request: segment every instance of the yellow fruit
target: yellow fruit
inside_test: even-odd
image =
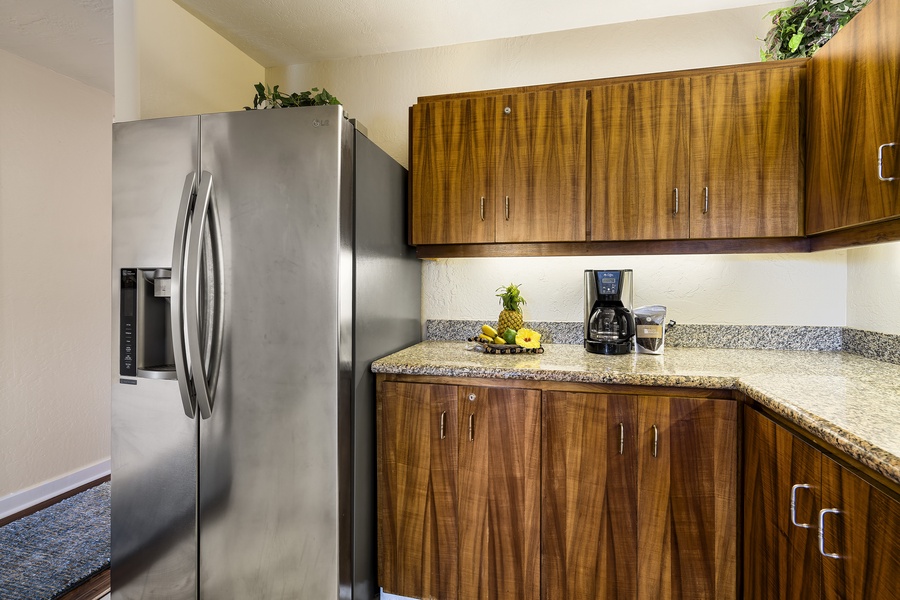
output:
[[[489,343],[493,343],[493,338],[484,334],[479,334],[478,338],[481,342],[482,341]]]
[[[517,345],[526,348],[536,348],[540,347],[540,342],[541,334],[532,330],[523,328],[517,331],[515,341]]]
[[[482,327],[482,333],[487,335],[493,338],[497,336],[498,332],[494,328],[487,324],[483,324]]]
[[[502,337],[498,336],[496,336],[493,341],[494,343],[499,344],[506,344],[506,342]]]

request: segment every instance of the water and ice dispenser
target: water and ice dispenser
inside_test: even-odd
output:
[[[175,364],[171,328],[171,268],[125,268],[121,270],[120,317],[120,375],[125,376],[158,379],[175,379]]]

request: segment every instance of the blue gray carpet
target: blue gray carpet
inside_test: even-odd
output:
[[[110,565],[110,483],[106,482],[0,528],[0,600],[46,600],[57,598]]]

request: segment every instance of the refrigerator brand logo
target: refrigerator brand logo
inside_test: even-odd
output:
[[[330,120],[326,119],[321,120],[317,119],[312,122],[313,126],[314,127],[318,128],[319,127],[329,126],[330,124]]]

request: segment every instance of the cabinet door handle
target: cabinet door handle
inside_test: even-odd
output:
[[[704,187],[704,207],[702,211],[703,214],[707,214],[709,211],[709,189],[708,187]]]
[[[791,521],[794,526],[804,528],[813,528],[812,524],[796,522],[796,493],[798,489],[809,489],[812,487],[808,484],[796,484],[791,487],[790,506]]]
[[[881,144],[878,149],[878,176],[879,180],[884,181],[894,181],[900,179],[900,178],[896,177],[885,177],[883,173],[883,153],[885,148],[890,147],[894,147],[898,145],[896,142]]]
[[[837,509],[822,509],[819,513],[818,523],[819,525],[818,531],[819,549],[821,555],[825,557],[837,559],[842,557],[836,553],[827,553],[824,547],[825,523],[824,519],[826,514],[840,514],[841,511]]]
[[[657,425],[653,424],[651,428],[653,432],[652,450],[652,455],[655,459],[658,455],[658,449],[659,431]]]
[[[474,414],[470,414],[469,417],[469,439],[470,441],[474,441],[474,433],[475,423]]]
[[[485,198],[481,196],[480,201],[480,215],[481,221],[485,221],[485,215],[484,204]]]
[[[624,454],[624,422],[618,423],[619,433],[619,448],[618,452],[620,455]]]
[[[505,220],[509,221],[510,215],[509,200],[509,196],[505,196]]]
[[[440,438],[441,440],[445,439],[446,435],[445,436],[446,411],[441,413],[440,420]]]
[[[679,191],[677,187],[675,187],[674,190],[674,205],[673,216],[678,214],[679,210]]]

